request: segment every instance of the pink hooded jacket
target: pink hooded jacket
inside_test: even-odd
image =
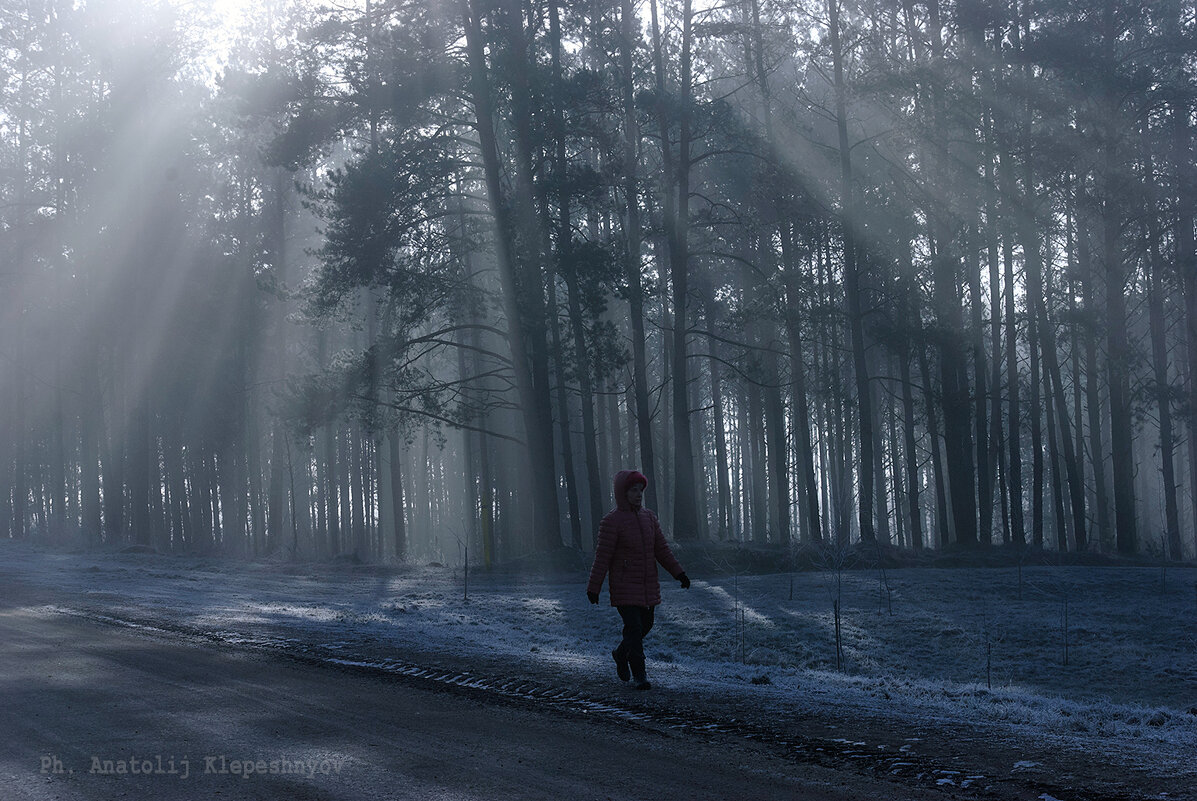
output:
[[[612,606],[655,606],[662,603],[657,568],[658,561],[675,579],[685,572],[667,544],[655,513],[645,508],[633,509],[626,498],[626,491],[633,477],[645,481],[644,477],[636,471],[624,470],[616,474],[614,481],[616,508],[605,515],[600,524],[596,550],[587,590],[597,594],[601,589],[605,577],[610,573],[609,586]]]

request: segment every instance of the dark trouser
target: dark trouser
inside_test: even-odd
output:
[[[627,659],[634,677],[642,680],[645,675],[645,658],[643,648],[643,639],[652,628],[654,621],[654,607],[618,606],[617,608],[623,621],[623,638],[616,650],[623,658]]]

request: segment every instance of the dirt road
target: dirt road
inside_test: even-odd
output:
[[[5,745],[0,753],[0,797],[7,799],[489,799],[924,799],[950,796],[792,760],[736,738],[696,738],[586,715],[536,709],[423,686],[417,682],[289,660],[282,657],[147,635],[48,612],[42,605],[0,604],[0,730]]]

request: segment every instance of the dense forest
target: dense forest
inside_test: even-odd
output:
[[[991,545],[1191,558],[1197,548],[1197,272],[1193,135],[1197,4],[1178,0],[732,0],[608,0],[258,0],[230,25],[216,4],[136,0],[1,0],[0,30],[0,537],[291,558],[434,559],[491,563],[563,546],[589,551],[617,469],[636,466],[652,478],[646,501],[676,540],[972,549]]]

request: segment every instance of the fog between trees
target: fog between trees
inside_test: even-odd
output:
[[[135,0],[3,0],[0,24],[0,537],[302,558],[433,559],[488,563],[564,546],[589,550],[617,468],[637,467],[652,478],[646,501],[676,539],[840,546],[857,541],[916,548],[1011,546],[1193,557],[1196,472],[1197,261],[1194,254],[1194,3],[1115,0],[740,3],[369,0],[334,7],[283,0],[255,2],[219,65],[206,44],[219,22],[199,6]]]

